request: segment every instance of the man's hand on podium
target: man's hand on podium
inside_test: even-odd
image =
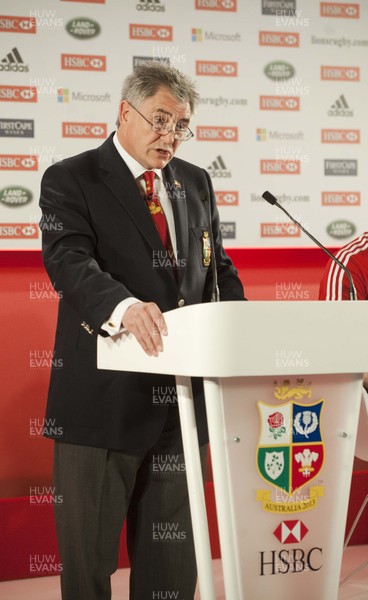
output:
[[[152,356],[157,356],[163,349],[163,342],[162,337],[167,335],[167,328],[164,317],[159,308],[154,302],[147,303],[138,302],[132,305],[125,311],[122,322],[123,327],[133,334],[147,355]]]

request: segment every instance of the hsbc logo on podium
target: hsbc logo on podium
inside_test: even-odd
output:
[[[34,87],[20,86],[16,86],[2,85],[0,88],[0,101],[21,102],[37,102],[37,89]]]
[[[62,137],[72,138],[107,138],[107,124],[103,123],[94,123],[62,122]]]
[[[259,575],[262,576],[283,574],[292,573],[299,573],[311,571],[319,571],[323,565],[322,559],[323,551],[321,547],[313,547],[309,550],[305,550],[301,548],[285,549],[279,551],[273,550],[268,552],[260,551],[260,568]]]
[[[73,70],[96,71],[106,71],[106,56],[98,55],[91,55],[69,54],[61,54],[61,70]]]
[[[230,142],[238,141],[238,127],[226,127],[222,126],[214,127],[197,126],[196,130],[197,136],[197,141],[232,141]]]
[[[298,520],[289,520],[285,521],[282,521],[274,531],[273,533],[280,542],[284,544],[294,544],[300,542],[305,536],[309,531],[302,521]]]
[[[238,73],[237,68],[237,62],[211,61],[196,61],[196,76],[210,76],[233,77],[237,77]]]
[[[136,24],[129,24],[129,35],[130,39],[148,40],[155,41],[173,41],[173,27],[166,25],[158,25]]]
[[[38,171],[38,161],[37,156],[31,155],[8,155],[2,154],[0,157],[0,170],[13,170],[34,171]]]

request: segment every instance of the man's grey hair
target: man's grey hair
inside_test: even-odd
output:
[[[192,79],[175,68],[165,63],[157,61],[151,61],[140,65],[124,80],[122,89],[121,100],[126,100],[137,108],[144,99],[154,96],[160,88],[166,88],[179,102],[188,102],[190,107],[191,115],[195,112],[199,99],[199,95],[196,89],[196,84]],[[119,116],[116,123],[119,127]]]

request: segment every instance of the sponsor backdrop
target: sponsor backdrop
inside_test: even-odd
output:
[[[266,203],[261,196],[267,188],[278,197],[280,203],[327,246],[341,245],[366,229],[368,184],[366,106],[368,71],[367,2],[324,2],[305,0],[98,0],[19,0],[1,8],[0,23],[0,171],[0,247],[5,248],[40,248],[38,197],[41,175],[51,163],[98,145],[114,128],[122,80],[140,62],[151,59],[169,62],[197,80],[202,100],[191,124],[196,137],[180,147],[178,155],[209,170],[216,193],[226,246],[247,247],[308,246],[312,244],[282,212]]]

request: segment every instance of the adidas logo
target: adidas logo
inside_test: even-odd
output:
[[[29,66],[25,64],[20,54],[17,49],[18,48],[13,48],[0,63],[0,71],[7,71],[28,72],[29,70]]]
[[[139,2],[136,6],[136,9],[140,11],[160,12],[164,12],[165,10],[165,6],[161,4],[161,0],[139,0]]]
[[[231,171],[227,170],[224,162],[221,156],[220,154],[208,167],[207,169],[212,179],[213,178],[220,178],[231,177]]]
[[[328,112],[329,117],[330,116],[353,116],[353,110],[350,109],[348,104],[344,95],[343,94],[339,96],[339,97],[331,107]]]

